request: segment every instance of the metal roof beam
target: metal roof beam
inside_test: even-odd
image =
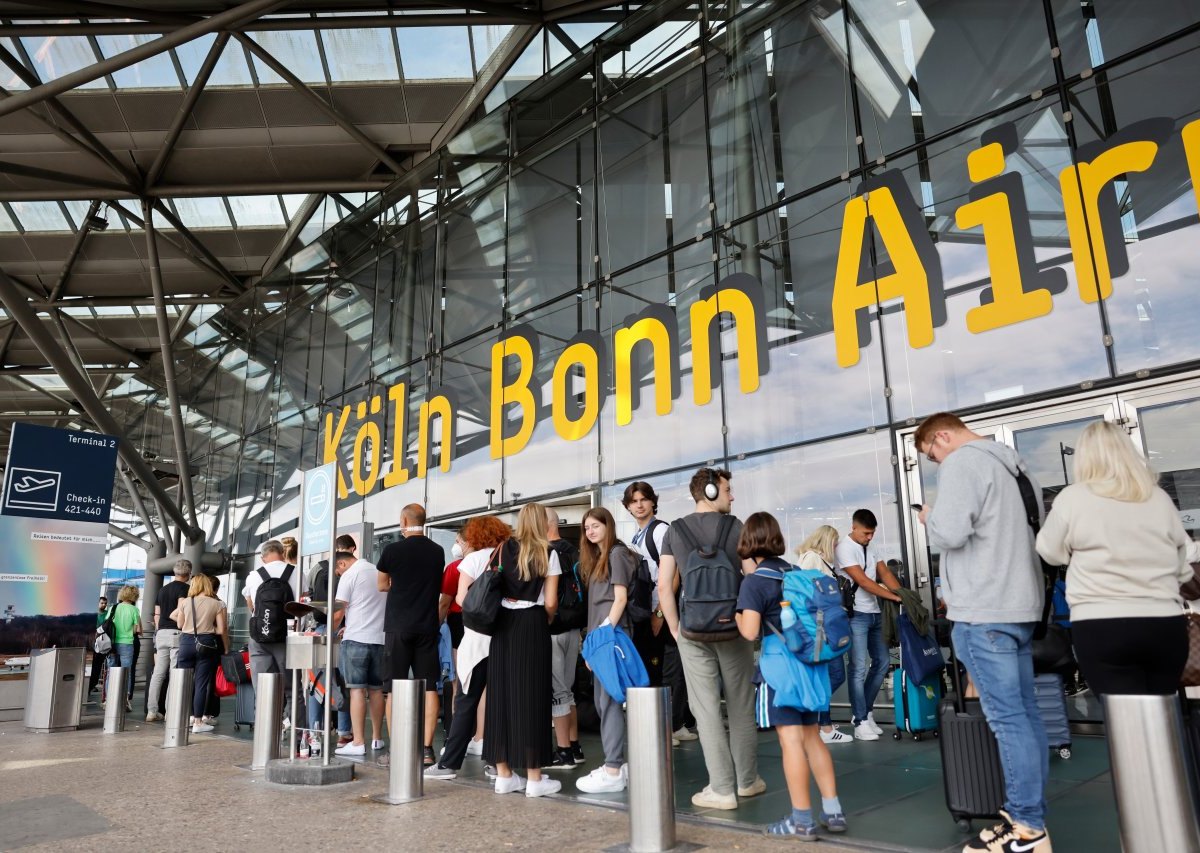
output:
[[[205,261],[213,267],[236,293],[241,293],[245,291],[245,285],[238,279],[223,264],[175,215],[162,200],[154,200],[150,203],[201,257]],[[148,218],[144,223],[143,227],[148,232],[153,229],[153,224]],[[144,200],[143,205],[143,211],[147,211],[149,206]]]
[[[77,307],[102,307],[149,306],[153,305],[153,299],[142,294],[121,296],[72,297],[53,302],[47,301],[43,298],[33,299],[30,303],[36,310],[57,309]],[[170,296],[173,305],[192,306],[210,304],[227,304],[235,301],[236,297],[228,296]],[[166,239],[160,233],[160,239]]]
[[[444,13],[410,14],[390,16],[385,15],[341,16],[314,18],[274,18],[255,21],[237,28],[243,32],[316,30],[373,29],[476,25],[513,25],[529,23],[528,17],[512,9],[494,14],[474,13],[462,14]],[[124,22],[93,21],[66,24],[42,21],[25,24],[0,24],[0,37],[7,36],[12,38],[90,35],[95,36],[132,35],[157,35],[180,25],[133,21]],[[613,13],[603,19],[615,21],[624,18],[624,13]],[[461,4],[456,4],[456,8],[463,8]]]
[[[58,277],[49,294],[48,302],[56,302],[63,294],[68,280],[74,265],[90,230],[90,220],[98,214],[100,202],[94,200],[90,205]]]
[[[188,260],[199,268],[228,282],[232,278],[232,274],[218,261],[214,267],[199,254],[200,250],[192,246],[190,241],[185,238],[187,246],[165,235],[160,235],[161,239],[178,249]],[[109,203],[113,208],[119,211],[144,230],[146,223],[139,215],[114,200]],[[179,221],[168,210],[163,213],[173,225]],[[195,242],[195,237],[188,232],[186,236]],[[211,256],[207,249],[202,250]]]
[[[174,152],[179,137],[210,77],[229,39],[229,33],[221,32],[217,36],[203,62],[181,105],[160,149],[144,181],[145,187],[150,188],[156,183]]]
[[[44,367],[10,366],[8,367],[0,367],[0,377],[25,376],[47,376],[52,377],[60,375],[56,369]],[[87,368],[89,373],[97,375],[116,374],[129,374],[136,373],[140,368],[124,366],[114,367],[92,367]]]
[[[151,550],[151,543],[138,537],[134,534],[110,522],[108,525],[108,534],[113,536],[135,546],[140,547],[147,551]]]
[[[119,344],[71,314],[64,313],[60,308],[53,312],[94,337],[101,343],[117,352],[129,361],[144,367],[149,363],[146,357]]]
[[[275,73],[303,95],[316,107],[377,158],[398,177],[406,171],[384,148],[344,116],[309,86],[297,77],[271,54],[255,41],[242,33],[236,33],[235,38]],[[5,103],[0,100],[0,108]]]
[[[78,185],[80,181],[89,179],[76,179],[76,186],[57,189],[14,189],[0,188],[0,201],[90,200],[99,199],[103,201],[137,200],[144,196],[159,199],[213,197],[225,195],[265,195],[343,192],[378,192],[386,189],[394,183],[394,178],[355,180],[288,181],[242,184],[161,185],[142,192],[129,188],[105,189]],[[429,144],[406,144],[393,147],[412,153],[429,153]]]
[[[129,185],[20,164],[0,161],[0,173],[9,174],[17,176],[60,183],[76,187],[88,187],[120,193],[131,192]],[[42,191],[42,198],[59,198],[58,192],[52,190]]]
[[[25,91],[13,94],[10,98],[0,101],[0,117],[74,89],[87,83],[151,58],[208,33],[231,28],[251,18],[256,18],[287,5],[290,0],[250,0],[231,9],[180,28],[158,38]]]
[[[282,237],[265,262],[260,274],[260,279],[265,278],[273,272],[282,260],[288,250],[320,205],[324,196],[320,194],[309,194],[290,221],[287,229]]]

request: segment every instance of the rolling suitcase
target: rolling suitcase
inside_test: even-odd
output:
[[[952,653],[950,667],[954,693],[943,700],[939,707],[939,737],[947,808],[961,831],[971,831],[971,820],[978,818],[997,818],[1005,800],[1005,783],[996,740],[985,719],[978,699],[964,699],[962,680],[956,657]]]
[[[1050,750],[1056,751],[1063,760],[1071,758],[1071,737],[1068,720],[1062,677],[1057,674],[1048,673],[1035,676],[1035,692],[1037,704],[1046,733]]]
[[[921,741],[923,733],[932,731],[936,737],[939,724],[939,701],[941,697],[941,678],[940,672],[919,683],[910,680],[902,667],[892,671],[894,711],[896,730],[893,735],[895,740],[900,740],[905,732],[912,734],[914,741]]]
[[[235,706],[233,723],[235,731],[239,731],[242,725],[246,725],[253,729],[255,712],[255,695],[252,683],[246,682],[237,685],[237,690],[235,698]]]

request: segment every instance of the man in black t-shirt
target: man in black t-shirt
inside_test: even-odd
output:
[[[155,654],[153,672],[148,686],[146,722],[162,720],[164,710],[160,700],[169,669],[175,667],[179,644],[179,627],[169,616],[176,609],[179,599],[187,597],[192,566],[190,561],[181,558],[173,567],[173,580],[162,587],[156,599],[154,617],[156,631],[154,640]]]
[[[438,650],[439,606],[443,570],[446,563],[444,549],[424,535],[425,509],[415,502],[404,507],[401,514],[404,539],[386,546],[377,565],[379,590],[388,592],[385,608],[384,690],[389,692],[392,679],[426,679],[424,763],[427,767],[435,762],[432,746],[439,710],[438,684],[441,672]],[[393,731],[390,697],[387,707],[389,733]]]

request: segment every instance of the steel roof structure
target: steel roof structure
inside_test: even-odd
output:
[[[608,0],[483,0],[472,2],[325,0],[117,0],[0,0],[0,430],[0,453],[15,420],[130,434],[136,428],[174,437],[192,456],[220,434],[199,403],[203,373],[177,383],[176,369],[203,340],[200,324],[279,266],[283,259],[362,207],[460,130],[633,11]],[[195,528],[188,476],[179,480],[176,462],[137,450],[123,447],[124,473],[182,529]],[[181,501],[165,491],[179,482]]]

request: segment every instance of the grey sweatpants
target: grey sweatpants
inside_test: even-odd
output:
[[[619,769],[625,762],[626,736],[625,714],[622,705],[614,700],[604,689],[598,677],[594,682],[594,702],[600,718],[601,728],[601,738],[606,767]]]
[[[560,717],[567,716],[575,706],[573,689],[581,642],[579,630],[574,630],[551,636],[552,662],[552,688],[553,694],[552,717]]]
[[[757,778],[757,735],[754,717],[754,652],[752,643],[741,638],[715,643],[696,642],[680,637],[678,646],[686,681],[690,706],[695,719],[712,791],[722,795],[734,794],[737,788],[749,788]],[[721,687],[725,691],[728,733],[721,715]]]
[[[248,643],[250,654],[250,666],[253,685],[257,693],[258,677],[261,673],[278,673],[283,683],[283,713],[290,716],[291,672],[285,668],[286,652],[286,643],[260,643],[250,638]]]

